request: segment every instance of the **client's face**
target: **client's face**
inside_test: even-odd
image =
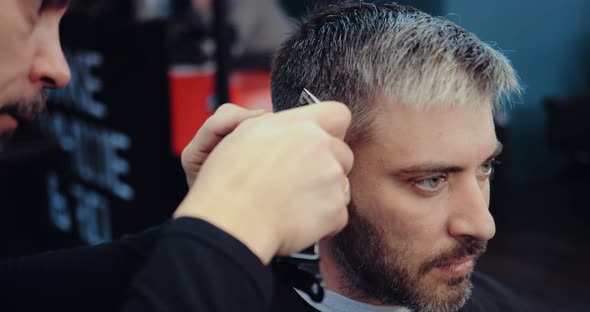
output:
[[[377,304],[396,304],[408,306],[420,311],[454,311],[461,307],[469,297],[471,288],[470,276],[476,260],[485,250],[487,241],[495,235],[495,225],[488,209],[493,157],[500,153],[490,109],[471,110],[456,108],[433,108],[426,111],[417,111],[384,99],[378,103],[374,138],[355,148],[355,164],[350,176],[352,196],[350,222],[346,229],[330,241],[329,245],[345,277],[343,288],[356,299]]]

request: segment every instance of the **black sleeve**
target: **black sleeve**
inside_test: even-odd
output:
[[[146,264],[131,284],[129,298],[122,311],[126,312],[135,311],[232,311],[264,311],[269,309],[272,290],[272,276],[270,270],[244,245],[236,239],[205,221],[189,218],[180,218],[166,225]]]
[[[141,267],[159,235],[158,229],[152,229],[136,235],[126,237],[118,241],[97,246],[58,251],[32,256],[18,258],[0,262],[0,311],[39,311],[43,310],[60,311],[114,311],[119,307],[125,298],[129,282]]]

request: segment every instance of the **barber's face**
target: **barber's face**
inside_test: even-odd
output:
[[[495,235],[495,225],[489,210],[490,177],[493,159],[499,152],[490,108],[476,110],[453,108],[448,109],[434,108],[424,111],[418,111],[384,99],[378,104],[374,139],[355,148],[355,165],[350,175],[352,197],[350,225],[331,242],[349,283],[348,288],[370,302],[407,305],[421,311],[452,311],[458,309],[469,296],[471,285],[469,280],[476,258],[485,250],[486,242]]]
[[[0,6],[0,137],[14,130],[22,120],[29,120],[44,107],[44,88],[58,88],[63,87],[70,81],[70,72],[62,52],[59,39],[59,23],[65,11],[69,1],[59,0],[1,0]]]

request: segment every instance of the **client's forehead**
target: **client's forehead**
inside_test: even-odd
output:
[[[398,165],[408,165],[416,163],[437,162],[453,162],[465,164],[471,164],[485,158],[496,149],[497,143],[491,109],[491,105],[483,105],[477,109],[441,106],[434,105],[426,110],[420,110],[385,99],[375,105],[371,144],[376,152],[380,152],[385,159],[391,159]]]

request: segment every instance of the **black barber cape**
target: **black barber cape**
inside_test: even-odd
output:
[[[512,292],[490,277],[478,272],[472,273],[473,290],[472,294],[466,305],[459,311],[464,312],[485,312],[524,311],[533,311],[526,306],[524,302],[520,301]],[[273,312],[316,312],[319,311],[312,307],[303,299],[289,286],[279,281],[275,281],[274,286],[274,292],[271,310]]]
[[[181,218],[169,222],[160,228],[129,237],[113,243],[90,247],[54,252],[0,262],[0,311],[196,311],[266,311],[270,304],[272,288],[272,274],[251,251],[235,238],[204,221],[191,218]]]

